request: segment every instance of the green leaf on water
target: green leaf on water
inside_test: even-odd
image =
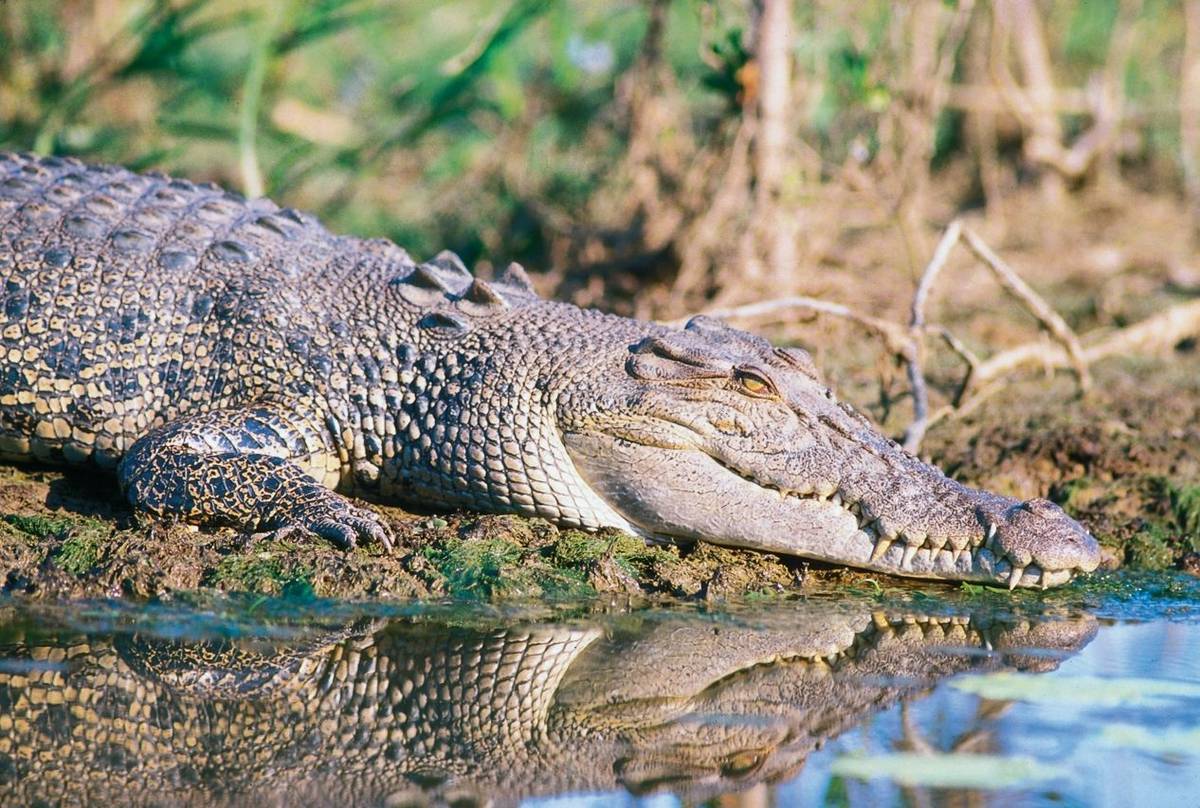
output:
[[[1040,763],[1028,757],[1010,757],[994,755],[898,753],[872,756],[843,756],[836,759],[831,766],[832,774],[863,780],[886,778],[903,785],[945,788],[995,789],[1011,788],[1066,776],[1066,772],[1062,768]]]
[[[1068,676],[1050,676],[1010,672],[963,676],[950,683],[956,689],[990,699],[1101,707],[1114,707],[1139,705],[1152,706],[1168,704],[1175,699],[1200,699],[1200,684],[1178,681],[1130,677]]]
[[[1097,739],[1101,746],[1120,749],[1141,751],[1161,756],[1200,756],[1200,727],[1149,728],[1130,724],[1113,724],[1104,727]]]

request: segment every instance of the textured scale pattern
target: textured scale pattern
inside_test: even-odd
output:
[[[552,408],[553,390],[538,389],[541,365],[557,359],[534,349],[539,339],[556,338],[594,351],[601,331],[624,343],[630,328],[587,330],[587,324],[616,319],[538,299],[516,265],[494,284],[474,279],[449,252],[420,267],[393,243],[333,236],[307,215],[204,185],[62,159],[0,154],[0,357],[0,459],[116,467],[132,501],[150,514],[267,530],[297,524],[351,545],[358,534],[378,537],[382,528],[371,514],[336,497],[318,497],[310,481],[334,490],[433,506],[526,512],[581,526],[621,523],[607,507],[573,485],[573,472],[536,405]],[[290,514],[271,503],[299,502]]]

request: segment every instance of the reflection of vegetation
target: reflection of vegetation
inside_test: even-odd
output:
[[[1038,674],[1011,672],[999,672],[983,675],[968,675],[953,680],[952,687],[992,700],[1013,700],[1051,704],[1072,704],[1093,707],[1116,707],[1142,705],[1166,705],[1178,699],[1200,699],[1200,683],[1128,677],[1107,677],[1080,675],[1065,675],[1045,676]]]
[[[1044,780],[1059,778],[1066,774],[1064,769],[1035,761],[1031,758],[975,754],[896,753],[876,756],[844,756],[836,759],[830,768],[834,774],[859,779],[887,778],[903,785],[984,790],[1014,788]]]
[[[1168,727],[1156,726],[1152,729],[1136,725],[1119,723],[1102,726],[1098,739],[1099,745],[1125,750],[1140,751],[1173,758],[1185,755],[1192,756],[1200,755],[1200,728],[1192,727]]]

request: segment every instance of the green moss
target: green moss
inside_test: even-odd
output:
[[[565,547],[562,559],[553,552],[559,541],[547,548],[530,548],[516,542],[512,537],[488,535],[451,538],[425,547],[421,553],[432,565],[440,579],[441,588],[451,597],[472,599],[548,597],[558,599],[591,597],[596,591],[588,582],[587,567],[590,560],[603,554],[607,540],[576,534],[581,537],[594,539],[599,546],[593,546],[583,541],[576,541]]]
[[[1189,486],[1181,488],[1172,487],[1170,491],[1170,500],[1175,522],[1181,533],[1184,542],[1190,550],[1200,552],[1200,486]]]
[[[55,538],[60,536],[68,530],[72,524],[71,520],[60,518],[55,518],[39,515],[19,515],[9,514],[2,517],[3,521],[30,536],[40,539]]]
[[[1142,569],[1153,570],[1162,570],[1170,568],[1175,562],[1175,553],[1172,547],[1171,536],[1167,530],[1160,525],[1151,523],[1147,525],[1131,537],[1126,546],[1128,564]]]
[[[63,570],[76,577],[82,577],[92,570],[100,560],[101,550],[100,542],[105,537],[99,531],[89,530],[68,537],[63,543],[54,556],[56,562]]]
[[[609,557],[629,574],[640,580],[645,578],[656,564],[678,562],[678,556],[672,551],[648,545],[642,539],[619,532],[592,534],[574,530],[566,530],[561,533],[558,540],[543,551],[555,566],[571,569],[585,569]]]
[[[500,590],[514,584],[512,577],[505,574],[506,569],[517,566],[522,554],[522,548],[500,538],[477,538],[473,539],[454,539],[424,548],[422,552],[442,577],[448,594],[458,597],[475,597],[487,599]]]
[[[289,553],[276,548],[225,556],[204,581],[205,585],[232,591],[255,592],[269,594],[300,594],[311,591],[312,570],[295,562]]]
[[[50,555],[59,567],[74,576],[81,577],[93,570],[101,560],[103,544],[112,533],[112,528],[97,520],[87,519],[74,520],[67,518],[38,515],[16,515],[11,514],[0,517],[3,522],[24,536],[42,542],[52,542],[61,538],[62,542]]]

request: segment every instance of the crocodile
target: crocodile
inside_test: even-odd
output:
[[[516,512],[587,530],[613,526],[657,541],[707,541],[913,577],[1045,588],[1097,567],[1100,548],[1087,530],[1046,499],[1019,500],[969,488],[899,447],[825,385],[809,354],[697,315],[681,329],[538,298],[524,269],[514,263],[491,280],[474,276],[448,251],[420,264],[394,242],[333,235],[310,215],[203,184],[63,158],[0,154],[0,460],[88,466],[113,472],[134,510],[154,518],[259,533],[318,535],[346,548],[367,539],[391,548],[389,525],[362,500],[484,512]]]
[[[0,804],[315,805],[515,805],[530,797],[622,790],[640,794],[669,790],[695,805],[718,794],[792,779],[815,749],[899,701],[915,700],[949,675],[1010,669],[1048,671],[1095,636],[1095,618],[994,621],[982,615],[888,611],[838,603],[791,604],[770,616],[604,615],[565,623],[521,622],[502,624],[457,616],[355,621],[345,628],[288,639],[162,636],[149,625],[92,630],[34,615],[32,624],[9,618],[0,633]]]

